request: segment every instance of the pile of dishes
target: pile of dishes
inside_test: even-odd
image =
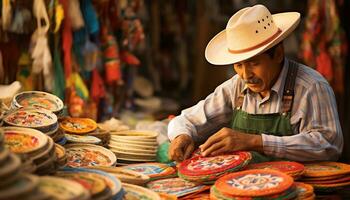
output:
[[[311,185],[300,182],[295,182],[295,183],[297,194],[296,200],[314,200],[316,196],[314,192],[313,186]]]
[[[141,173],[150,177],[150,180],[164,179],[167,178],[174,177],[178,174],[176,174],[176,170],[172,167],[166,164],[160,163],[143,163],[141,164],[132,164],[125,166],[122,167],[122,168],[131,170],[137,172]]]
[[[210,195],[211,199],[223,199],[227,200],[242,199],[294,199],[297,195],[297,191],[292,177],[284,173],[275,170],[265,169],[258,169],[254,170],[247,170],[228,174],[218,179],[215,183],[211,188]]]
[[[17,127],[4,127],[5,141],[5,146],[12,152],[20,156],[23,162],[24,171],[31,173],[34,172],[41,175],[45,174],[49,174],[57,169],[57,160],[55,152],[55,146],[53,141],[51,138],[39,131],[34,129]]]
[[[163,179],[152,181],[147,184],[147,188],[159,193],[164,193],[174,195],[178,197],[180,197],[188,195],[194,193],[199,193],[201,192],[209,189],[209,186],[202,185],[198,183],[190,182],[180,178],[170,178],[166,179]]]
[[[287,161],[274,161],[270,162],[266,162],[260,163],[250,164],[244,169],[272,169],[280,171],[285,173],[293,177],[295,181],[296,180],[299,179],[303,174],[305,170],[305,168],[303,164],[297,162]]]
[[[59,167],[64,167],[67,163],[67,158],[66,151],[64,147],[60,145],[55,143],[55,152],[57,159],[57,163]]]
[[[56,176],[63,177],[81,184],[84,187],[90,192],[92,199],[106,199],[121,200],[124,195],[124,191],[122,188],[121,181],[115,177],[105,172],[99,170],[79,168],[74,168],[70,169],[66,168],[61,170],[56,173]]]
[[[124,183],[122,184],[125,191],[125,194],[123,200],[161,200],[160,195],[155,192],[140,186]]]
[[[72,167],[77,167],[98,166],[114,166],[116,163],[117,159],[114,153],[107,149],[101,146],[90,144],[69,144],[65,146],[67,158],[67,166]]]
[[[334,162],[317,162],[305,164],[305,173],[300,181],[312,185],[316,191],[327,192],[338,190],[350,185],[350,165],[342,163]]]
[[[242,169],[248,164],[251,159],[251,155],[249,152],[245,152],[235,152],[225,155],[206,157],[202,157],[199,153],[194,153],[192,158],[186,160],[180,163],[178,167],[178,173],[179,177],[189,181],[204,183],[208,184],[212,183],[220,177],[231,172],[238,171]]]
[[[158,133],[150,131],[131,130],[125,131],[115,132],[111,133],[111,138],[108,147],[112,151],[117,155],[118,159],[118,163],[146,162],[152,162],[156,161],[156,157],[158,145],[157,140]]]

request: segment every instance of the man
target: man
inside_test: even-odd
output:
[[[170,158],[177,161],[181,161],[188,158],[195,148],[195,144],[199,144],[203,156],[208,156],[221,154],[239,150],[252,151],[256,160],[263,161],[274,159],[286,159],[298,161],[329,160],[336,160],[342,152],[343,144],[343,138],[338,116],[335,97],[330,85],[319,73],[308,67],[290,60],[284,57],[284,49],[282,41],[296,28],[300,19],[300,14],[296,12],[283,13],[271,15],[268,9],[263,4],[242,9],[232,16],[228,22],[225,30],[216,35],[207,45],[205,54],[208,61],[213,64],[218,65],[232,64],[237,74],[217,87],[214,92],[194,106],[183,111],[168,124],[168,135],[171,142],[169,153]]]

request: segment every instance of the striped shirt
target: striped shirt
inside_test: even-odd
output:
[[[325,160],[337,160],[342,151],[343,145],[343,137],[337,111],[336,101],[332,88],[324,78],[316,71],[304,65],[299,64],[298,72],[295,84],[295,93],[290,122],[292,126],[293,132],[293,136],[275,136],[266,134],[262,134],[263,150],[266,155],[298,161]],[[171,120],[168,127],[168,136],[170,140],[181,134],[186,134],[191,136],[196,143],[203,143],[211,135],[223,127],[228,127],[231,119],[235,103],[241,92],[245,92],[242,109],[251,114],[262,114],[281,113],[283,91],[288,69],[288,59],[285,59],[283,68],[269,95],[264,98],[248,89],[241,78],[237,74],[217,87],[214,92],[193,106],[182,111],[180,115]]]

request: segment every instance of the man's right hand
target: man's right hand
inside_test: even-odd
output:
[[[180,162],[190,157],[191,153],[194,151],[194,147],[195,147],[193,139],[188,135],[184,134],[178,136],[171,142],[169,150],[169,158],[178,162]]]

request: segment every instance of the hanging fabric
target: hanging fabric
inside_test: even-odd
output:
[[[68,11],[68,15],[69,19],[71,22],[71,26],[73,30],[77,30],[83,27],[84,27],[84,20],[80,9],[80,5],[79,0],[69,0]]]
[[[11,0],[2,0],[2,12],[1,19],[2,25],[2,29],[6,31],[7,29],[8,31],[11,25],[12,13]]]

